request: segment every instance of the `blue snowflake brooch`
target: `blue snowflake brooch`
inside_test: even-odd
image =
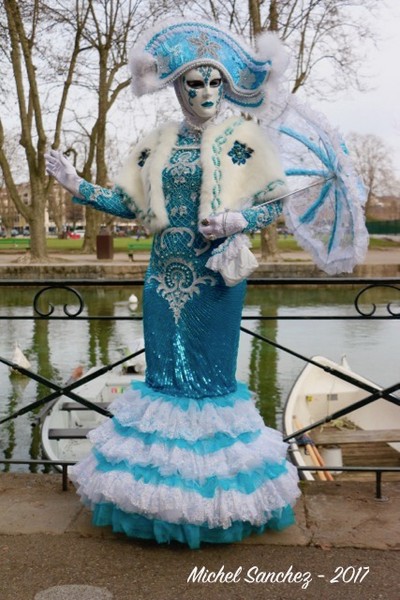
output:
[[[231,158],[233,163],[238,165],[245,164],[248,159],[250,158],[254,151],[253,149],[246,145],[236,140],[233,146],[228,154]]]

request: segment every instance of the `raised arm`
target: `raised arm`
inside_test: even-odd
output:
[[[46,169],[47,173],[55,178],[73,197],[73,201],[77,203],[90,206],[97,210],[109,213],[124,218],[134,219],[137,215],[134,202],[118,185],[111,189],[106,188],[90,183],[79,177],[75,169],[71,163],[60,151],[50,150],[49,154],[45,154],[46,162]]]
[[[117,185],[110,189],[95,185],[82,179],[79,187],[78,196],[73,196],[73,201],[77,203],[90,206],[95,209],[101,211],[124,218],[134,219],[138,216],[134,206],[134,201]]]

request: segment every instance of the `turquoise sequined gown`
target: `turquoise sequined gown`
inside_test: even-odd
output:
[[[245,384],[236,381],[235,376],[241,314],[246,287],[245,282],[228,288],[220,276],[205,266],[213,248],[222,241],[208,242],[197,230],[200,185],[202,173],[200,163],[200,135],[184,126],[163,173],[163,184],[170,226],[155,236],[149,265],[145,280],[143,315],[147,370],[145,382],[133,382],[130,390],[116,400],[110,408],[114,416],[90,434],[93,450],[89,456],[73,468],[72,477],[84,502],[92,508],[94,525],[108,525],[133,537],[155,539],[159,542],[181,541],[196,549],[203,542],[230,542],[239,540],[253,532],[262,532],[268,528],[280,529],[294,522],[292,505],[299,494],[296,469],[285,459],[287,448],[279,432],[266,427]],[[86,198],[78,201],[121,216],[135,217],[121,190],[106,191],[83,181],[79,192]],[[263,208],[244,210],[250,231],[270,222],[280,214],[281,206],[277,203]]]

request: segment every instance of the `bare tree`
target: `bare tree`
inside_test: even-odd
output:
[[[288,73],[292,94],[306,88],[308,95],[325,98],[332,97],[352,87],[361,90],[366,89],[368,78],[365,68],[365,51],[374,38],[372,31],[373,23],[371,17],[378,11],[377,3],[372,0],[248,0],[247,6],[234,0],[210,0],[207,4],[196,0],[187,4],[195,13],[206,19],[211,13],[215,20],[226,25],[254,42],[258,34],[267,30],[276,32],[287,47],[290,55]],[[262,232],[261,241],[262,260],[278,260],[276,227],[272,225]]]
[[[87,59],[85,64],[80,64],[75,84],[77,93],[81,100],[81,106],[86,107],[86,114],[77,108],[70,114],[71,129],[66,137],[69,148],[78,154],[79,171],[83,178],[102,186],[108,185],[108,173],[106,159],[107,151],[106,146],[109,115],[121,93],[128,87],[130,80],[127,68],[128,53],[137,36],[152,17],[155,11],[150,2],[140,2],[140,0],[86,0],[88,17],[82,36],[84,40]],[[104,215],[89,208],[86,211],[86,233],[83,250],[92,253],[95,249],[96,234],[100,223],[107,219]],[[64,11],[61,2],[56,11],[59,18],[64,19],[72,29],[76,27],[74,10]]]
[[[307,88],[307,92],[322,97],[331,97],[351,87],[365,89],[365,79],[361,76],[365,49],[362,42],[372,39],[368,12],[374,8],[374,3],[369,0],[272,0],[268,3],[262,3],[258,0],[249,0],[251,22],[253,35],[264,29],[276,31],[289,49],[292,58],[289,73],[292,83],[292,93],[296,93],[302,88]],[[262,260],[275,260],[279,259],[277,227],[274,225],[261,232],[261,252]]]
[[[203,18],[209,19],[211,13],[214,20],[230,28],[251,41],[262,31],[276,31],[287,47],[291,58],[288,72],[293,93],[306,86],[307,92],[325,98],[352,87],[363,89],[368,83],[368,71],[365,59],[366,48],[372,44],[375,36],[373,32],[374,16],[378,14],[379,8],[374,0],[249,0],[246,4],[235,0],[211,0],[207,3],[199,0],[188,0],[187,9]],[[176,4],[181,5],[180,1],[176,0]]]
[[[242,4],[234,0],[189,1],[184,4],[178,0],[148,1],[132,0],[0,0],[0,90],[9,101],[8,110],[0,113],[0,165],[8,191],[14,203],[29,223],[32,234],[32,256],[38,260],[47,257],[43,227],[45,204],[51,195],[53,182],[46,177],[42,152],[49,146],[59,148],[63,134],[63,145],[77,152],[79,171],[85,179],[103,185],[107,183],[106,143],[109,138],[108,125],[112,111],[130,81],[126,69],[128,47],[134,43],[137,35],[155,19],[167,14],[194,14],[223,23],[251,40],[257,32],[267,29],[275,30],[290,48],[294,61],[291,72],[293,93],[304,87],[311,89],[343,88],[351,83],[360,85],[356,48],[361,54],[363,46],[359,42],[368,38],[365,23],[360,23],[360,15],[367,13],[374,4],[373,0],[254,0]],[[5,123],[15,106],[16,97],[19,114],[19,137],[23,150],[31,187],[32,206],[26,206],[19,196],[16,184],[18,175],[8,151],[9,128]],[[93,210],[87,209],[88,233],[84,248],[93,252],[98,223]],[[8,79],[9,70],[15,83],[12,99],[4,82]],[[320,69],[324,65],[331,65],[327,71]],[[273,254],[274,241],[268,253]],[[324,80],[324,88],[318,84]]]
[[[48,20],[44,5],[38,0],[31,2],[23,0],[0,0],[1,30],[11,52],[2,54],[2,69],[6,70],[5,60],[8,59],[15,87],[14,91],[19,113],[20,144],[23,148],[29,176],[32,202],[27,206],[23,201],[16,185],[18,174],[14,169],[6,150],[6,135],[2,116],[0,116],[0,165],[9,195],[19,211],[29,223],[31,234],[31,252],[33,260],[46,260],[47,254],[44,226],[44,216],[46,204],[53,184],[45,174],[44,152],[48,141],[44,119],[48,107],[49,87],[44,85],[44,90],[41,94],[41,75],[44,71],[49,74],[51,67],[51,61],[47,62],[38,39],[46,31],[49,41],[51,36],[57,34],[57,24]],[[58,96],[58,106],[56,110],[53,145],[57,145],[60,138],[62,120],[80,48],[81,35],[85,24],[87,14],[81,10],[75,36],[70,42],[67,65],[64,71],[64,85]],[[53,88],[52,105],[54,106],[55,91]]]
[[[351,133],[347,139],[347,143],[354,160],[355,167],[363,182],[367,189],[366,215],[369,216],[372,203],[374,198],[387,195],[398,195],[400,190],[400,185],[395,175],[395,169],[392,157],[393,154],[389,146],[378,136],[371,134],[367,134]]]

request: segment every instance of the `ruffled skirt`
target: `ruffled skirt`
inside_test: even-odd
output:
[[[136,538],[153,539],[160,543],[176,540],[197,549],[202,542],[222,543],[238,541],[254,532],[261,533],[267,529],[282,529],[294,522],[292,506],[299,495],[297,471],[286,459],[287,446],[278,432],[265,426],[246,386],[239,383],[237,391],[223,396],[198,399],[171,396],[155,391],[142,382],[133,382],[131,388],[110,406],[113,417],[89,434],[94,447],[90,455],[71,469],[71,476],[83,501],[93,512],[93,524],[100,526],[112,526],[113,530]]]

